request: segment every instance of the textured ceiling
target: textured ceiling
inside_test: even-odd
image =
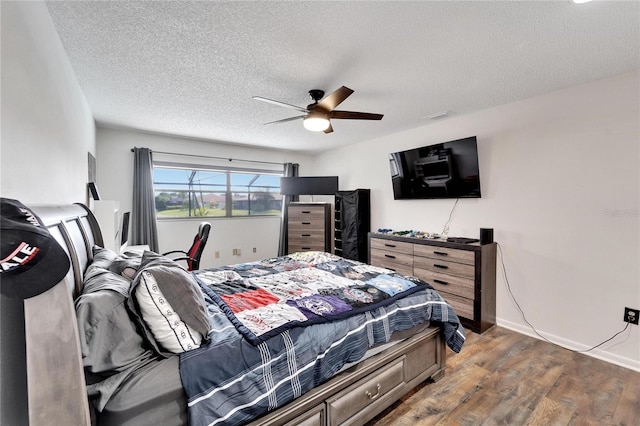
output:
[[[596,1],[581,5],[563,0],[547,2],[448,1],[414,2],[290,2],[131,2],[58,1],[46,3],[96,121],[101,125],[288,150],[318,151],[374,138],[430,123],[426,116],[446,110],[459,115],[640,68],[640,2]],[[301,120],[269,125],[262,124],[300,114],[295,111],[251,99],[256,95],[302,106],[309,104],[308,90],[316,88],[330,92],[344,85],[356,91],[338,109],[383,113],[382,121],[333,120],[334,132],[327,135],[304,130]]]

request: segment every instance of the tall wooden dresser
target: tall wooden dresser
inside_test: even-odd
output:
[[[369,233],[369,264],[388,268],[404,275],[412,275],[425,281],[434,287],[438,292],[455,310],[464,326],[478,333],[482,333],[495,324],[496,294],[496,243],[485,244],[473,243],[469,244],[453,243],[441,240],[411,238],[382,234]]]
[[[292,203],[287,206],[287,254],[302,251],[320,251],[331,252],[330,203]]]

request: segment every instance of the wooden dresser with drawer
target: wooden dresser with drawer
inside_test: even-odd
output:
[[[427,282],[435,288],[438,292],[455,310],[464,326],[478,333],[482,333],[495,324],[496,292],[496,243],[482,245],[478,243],[465,244],[453,243],[442,240],[422,239],[369,233],[369,264],[388,268],[404,275],[413,275]]]
[[[287,254],[302,251],[320,251],[331,252],[330,203],[292,203],[287,206]]]

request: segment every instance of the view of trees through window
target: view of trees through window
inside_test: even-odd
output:
[[[232,170],[206,170],[171,168],[154,166],[154,181],[155,203],[158,218],[203,217],[229,217],[281,215],[282,197],[280,193],[280,181],[281,173]]]

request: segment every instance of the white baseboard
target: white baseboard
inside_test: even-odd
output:
[[[633,359],[613,354],[609,352],[597,349],[583,354],[635,371],[640,372],[640,360]],[[577,342],[537,330],[541,335],[560,346],[564,347],[571,350],[585,350],[590,347]],[[497,319],[497,325],[516,332],[541,340],[540,336],[536,335],[531,328],[507,320]]]

